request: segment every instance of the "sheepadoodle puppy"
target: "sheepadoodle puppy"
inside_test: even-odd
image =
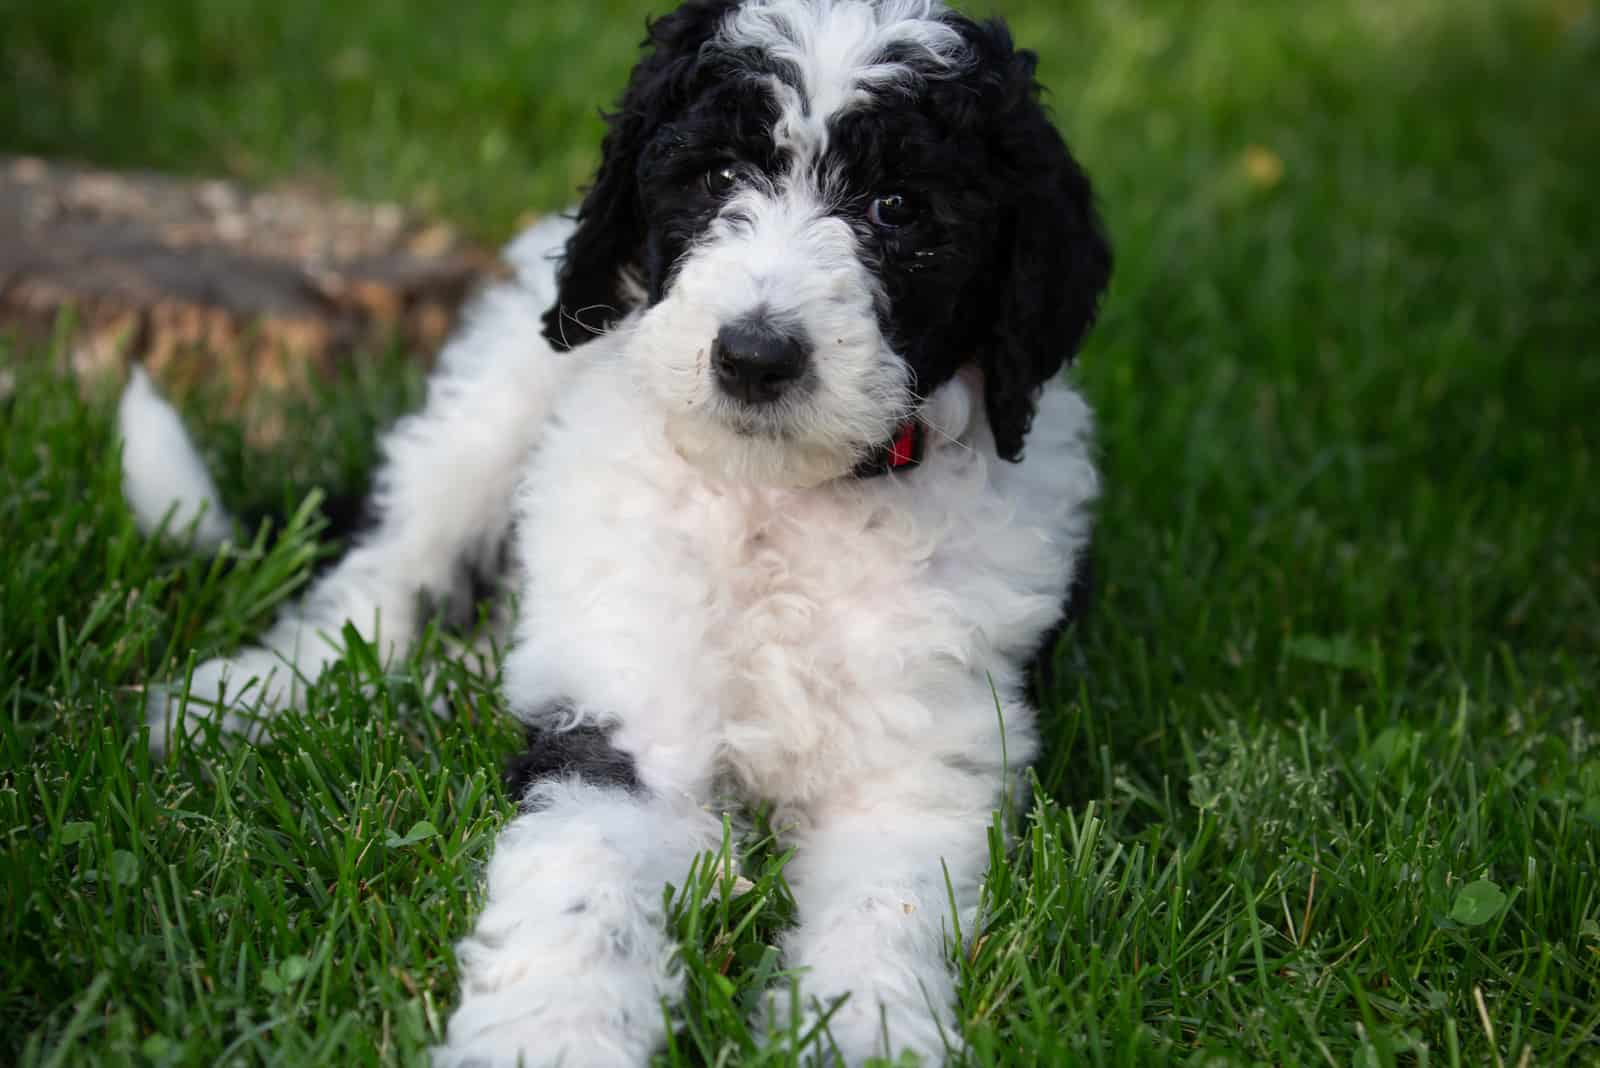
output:
[[[1033,54],[1016,48],[1002,23],[974,21],[931,0],[691,0],[655,22],[603,143],[602,164],[574,219],[539,224],[507,249],[516,277],[488,292],[443,354],[423,408],[387,434],[369,533],[252,647],[211,662],[151,700],[151,744],[162,748],[204,719],[255,737],[337,656],[346,624],[391,655],[416,636],[423,606],[462,605],[488,576],[506,574],[519,606],[502,671],[505,707],[526,724],[529,750],[515,767],[522,808],[494,845],[484,910],[459,948],[461,994],[436,1065],[641,1065],[664,1043],[668,1005],[683,992],[663,914],[663,887],[721,841],[723,809],[763,802],[796,852],[786,872],[798,915],[781,948],[802,995],[774,992],[772,1022],[829,1013],[830,1044],[848,1065],[909,1050],[936,1064],[960,1048],[951,960],[955,930],[973,931],[992,813],[1038,744],[1027,688],[1034,656],[1061,624],[1085,554],[1096,487],[1089,408],[1060,375],[1091,326],[1111,265],[1088,183],[1041,106]],[[226,538],[231,527],[174,414],[137,376],[121,408],[129,501],[152,524],[176,501],[206,542]]]

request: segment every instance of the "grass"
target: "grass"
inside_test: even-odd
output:
[[[1600,237],[1592,177],[1600,164],[1600,12],[1591,0],[1344,0],[1291,4],[1015,0],[1000,6],[1038,49],[1062,124],[1097,180],[1120,259],[1105,317],[1076,372],[1100,413],[1107,483],[1097,551],[1105,580],[1095,613],[1058,651],[1069,681],[1048,710],[1050,744],[1016,850],[994,849],[984,924],[957,961],[972,1064],[1494,1065],[1600,1063]],[[272,746],[198,744],[167,765],[150,761],[137,725],[140,684],[245,639],[303,582],[317,550],[314,516],[222,564],[165,553],[137,535],[119,500],[108,396],[83,396],[54,371],[61,352],[1,347],[0,538],[0,1060],[20,1064],[421,1063],[455,997],[451,947],[474,915],[479,867],[511,807],[494,773],[514,741],[489,680],[450,656],[444,634],[386,673],[358,646]],[[0,148],[266,179],[298,178],[440,212],[490,239],[566,200],[594,160],[597,106],[619,87],[646,3],[428,5],[400,0],[363,12],[301,0],[1,3]],[[690,992],[663,1063],[786,1064],[797,1038],[751,1034],[746,1007],[781,963],[770,948],[788,913],[780,843],[757,837],[685,878],[675,904]],[[194,410],[233,501],[295,505],[314,485],[360,481],[372,431],[415,398],[416,376],[388,358],[354,368],[292,421],[305,432],[263,454]],[[442,694],[456,718],[426,711]],[[725,885],[741,866],[754,888]]]

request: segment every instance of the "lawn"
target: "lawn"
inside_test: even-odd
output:
[[[1119,259],[1105,314],[1075,373],[1099,411],[1106,483],[1096,554],[1103,580],[1094,614],[1062,642],[1037,796],[1012,852],[995,847],[982,927],[956,951],[971,1064],[1495,1065],[1600,1063],[1600,129],[1600,7],[1591,0],[1325,0],[1321,3],[997,0],[1022,40],[1038,49],[1060,123],[1097,183]],[[139,537],[120,502],[110,394],[85,396],[53,371],[61,352],[0,342],[0,1062],[24,1064],[422,1064],[456,997],[451,944],[467,930],[493,834],[513,810],[496,773],[515,742],[493,688],[436,633],[398,666],[356,646],[271,746],[200,741],[164,765],[148,757],[138,724],[141,685],[249,637],[305,581],[318,553],[314,507],[279,537],[215,562],[164,551]],[[597,109],[618,91],[649,3],[633,0],[346,4],[293,0],[0,0],[0,149],[270,181],[290,178],[439,213],[489,240],[568,200],[596,159]],[[781,963],[771,948],[787,915],[782,844],[758,835],[729,844],[754,888],[687,871],[674,903],[690,990],[662,1064],[791,1064],[796,1037],[751,1033],[746,1008]],[[190,410],[232,503],[295,508],[316,485],[357,486],[371,462],[370,434],[418,396],[414,363],[377,353],[291,413],[296,435],[259,452],[196,398]]]

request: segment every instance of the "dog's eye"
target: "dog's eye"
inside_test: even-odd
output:
[[[909,198],[900,193],[876,197],[868,208],[868,219],[874,226],[888,230],[897,229],[909,225],[916,220],[918,212],[916,207]]]
[[[748,179],[745,169],[740,164],[718,164],[706,173],[705,180],[706,186],[709,192],[718,197],[725,196]]]

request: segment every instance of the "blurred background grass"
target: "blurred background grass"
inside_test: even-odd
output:
[[[1020,41],[1037,50],[1056,116],[1096,181],[1119,255],[1113,291],[1083,373],[1103,405],[1121,484],[1140,484],[1143,465],[1181,463],[1210,477],[1182,481],[1184,493],[1214,495],[1223,483],[1291,489],[1312,457],[1336,480],[1357,454],[1408,508],[1432,491],[1482,493],[1481,467],[1563,488],[1573,452],[1591,456],[1594,437],[1583,429],[1600,382],[1593,346],[1600,223],[1592,192],[1600,142],[1599,31],[1593,0],[1355,0],[1310,4],[1223,0],[999,0]],[[654,0],[370,4],[277,0],[150,0],[111,6],[97,0],[0,0],[0,60],[12,83],[0,99],[0,148],[118,165],[313,183],[349,196],[402,202],[499,241],[524,220],[570,203],[596,163],[600,110],[617,96]],[[1184,442],[1176,456],[1138,446],[1156,440]]]

